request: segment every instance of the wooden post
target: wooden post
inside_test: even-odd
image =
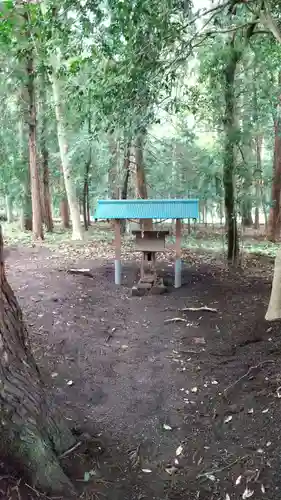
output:
[[[181,287],[181,219],[176,219],[176,232],[175,253],[176,253],[175,260],[175,277],[174,284],[175,288],[177,288]]]
[[[121,285],[121,228],[120,221],[119,219],[115,219],[115,284],[117,285]]]

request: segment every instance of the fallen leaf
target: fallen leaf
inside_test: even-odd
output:
[[[279,398],[281,398],[281,386],[279,387],[278,387],[276,391],[278,399]]]
[[[253,414],[254,413],[254,409],[252,408],[248,410],[248,414]]]
[[[216,480],[215,476],[212,474],[208,474],[207,472],[206,477],[213,482]]]
[[[224,419],[224,423],[230,423],[228,422],[232,421],[233,417],[231,415],[229,416]]]
[[[183,447],[180,445],[176,450],[176,456],[177,456],[181,455],[183,451]]]
[[[242,499],[245,500],[253,496],[254,492],[254,490],[250,490],[247,488],[246,488],[242,496]]]
[[[176,465],[179,465],[179,460],[176,458],[175,457],[174,462]]]
[[[264,495],[265,493],[265,488],[263,484],[261,486],[261,490]]]
[[[193,387],[192,389],[191,387],[191,392],[196,393],[198,392],[198,388],[197,387]]]
[[[242,479],[242,475],[238,476],[238,477],[235,482],[236,487],[238,485],[240,485]]]
[[[142,472],[146,473],[150,473],[153,472],[149,469],[144,468],[143,470],[142,468]]]
[[[210,383],[212,383],[212,385],[218,385],[218,381],[216,380],[214,380]]]
[[[165,471],[170,475],[172,475],[178,471],[177,467],[173,466],[172,466],[165,468]]]
[[[67,381],[67,384],[68,386],[72,386],[74,382],[72,380],[68,380],[70,381]]]
[[[267,408],[263,410],[262,413],[264,414],[268,413],[269,409],[270,408]]]
[[[230,496],[227,492],[225,499],[226,500],[230,500]]]
[[[207,343],[206,342],[206,341],[204,337],[194,337],[193,340],[194,344],[202,345]]]
[[[51,375],[52,378],[56,378],[58,375],[58,373],[57,372],[53,372]]]
[[[172,430],[172,426],[171,428],[168,424],[163,424],[163,428],[168,431]]]

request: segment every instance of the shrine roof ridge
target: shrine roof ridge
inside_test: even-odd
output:
[[[94,219],[176,219],[199,219],[199,199],[133,199],[123,200],[107,199],[105,200],[98,200],[96,210],[94,214]]]

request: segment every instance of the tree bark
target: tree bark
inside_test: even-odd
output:
[[[28,115],[29,139],[29,152],[30,172],[31,188],[32,210],[32,224],[33,238],[36,240],[44,240],[43,232],[41,206],[40,195],[40,187],[39,174],[37,162],[36,145],[36,113],[35,98],[33,57],[32,53],[28,55],[27,64],[27,80],[28,102],[29,111]]]
[[[74,438],[59,415],[50,406],[49,398],[31,351],[26,328],[22,316],[21,310],[14,294],[6,279],[3,258],[3,243],[2,232],[0,226],[0,384],[1,452],[16,461],[29,477],[33,485],[47,492],[56,493],[63,493],[72,491],[72,485],[62,469],[58,457],[64,451],[74,444]]]
[[[67,197],[66,196],[62,198],[60,202],[60,211],[62,222],[62,226],[64,229],[68,229],[70,228],[69,209]]]
[[[225,89],[224,93],[225,101],[224,129],[225,135],[223,167],[223,178],[225,194],[225,211],[227,234],[227,259],[234,264],[238,263],[239,253],[239,247],[237,225],[237,219],[235,205],[234,182],[235,154],[234,148],[235,148],[236,125],[235,114],[235,87],[234,89],[236,67],[242,54],[236,50],[234,46],[233,40],[228,47],[229,51],[228,60],[224,71],[225,83]]]
[[[65,188],[69,207],[72,224],[72,240],[83,240],[83,232],[81,222],[80,220],[79,205],[77,200],[75,187],[72,181],[71,174],[71,167],[68,156],[68,147],[66,129],[64,121],[60,83],[55,70],[53,69],[51,78],[55,108],[56,119],[57,123],[57,131],[59,147],[64,179]]]
[[[109,137],[110,160],[109,164],[108,179],[108,184],[109,198],[114,199],[118,199],[117,178],[117,173],[118,157],[117,144],[116,140],[112,134],[110,134]]]
[[[89,149],[89,156],[87,161],[86,161],[84,173],[83,200],[82,198],[83,212],[84,227],[87,231],[90,224],[90,219],[89,196],[89,172],[92,160],[92,136],[91,117],[91,113],[89,110],[88,117],[88,132],[90,140]]]
[[[22,222],[21,224],[22,230],[31,231],[32,231],[32,205],[30,187],[30,179],[29,172],[27,172],[26,175],[26,179],[23,185],[23,189],[24,193],[23,192],[22,209]]]
[[[272,187],[271,202],[271,206],[269,218],[268,231],[268,237],[269,241],[275,242],[280,233],[280,227],[281,223],[280,218],[280,205],[281,183],[281,93],[278,99],[278,104],[276,110],[276,115],[274,121],[274,149],[273,170]],[[279,86],[281,86],[281,70],[279,76]]]
[[[121,191],[121,199],[127,199],[128,193],[128,189],[130,174],[130,161],[131,147],[130,140],[125,147],[124,153],[123,168],[123,181]],[[122,219],[121,222],[121,233],[124,234],[126,230],[126,219]]]
[[[137,198],[146,199],[148,198],[144,162],[143,156],[144,140],[144,133],[139,132],[136,137],[135,142],[135,152],[136,174],[136,188]],[[153,226],[152,219],[143,219],[143,228],[147,230],[151,230]]]
[[[130,148],[131,146],[129,141],[125,149],[124,153],[123,170],[123,180],[121,192],[121,199],[127,199],[128,191],[128,187],[130,175]]]
[[[52,215],[51,200],[49,176],[49,156],[46,139],[47,123],[46,100],[45,81],[46,80],[42,79],[41,84],[41,108],[42,120],[41,125],[40,144],[42,165],[43,191],[42,195],[43,201],[42,205],[44,217],[44,223],[45,223],[47,232],[53,232],[53,220]]]
[[[252,209],[252,205],[251,200],[247,199],[243,200],[241,208],[242,216],[242,225],[245,227],[251,227],[253,226]]]
[[[278,250],[275,260],[274,271],[272,286],[271,294],[269,303],[265,319],[269,321],[276,320],[281,318],[281,250]]]
[[[254,225],[255,229],[259,229],[260,225],[259,214],[261,204],[262,192],[263,175],[262,168],[262,152],[263,136],[259,135],[255,138],[256,160],[257,177],[256,184],[256,191],[255,196],[256,200],[255,213],[255,221]]]

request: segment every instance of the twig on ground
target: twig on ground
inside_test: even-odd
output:
[[[178,322],[182,322],[186,323],[186,319],[177,317],[173,318],[167,319],[164,321],[165,324]]]
[[[206,306],[202,306],[200,307],[186,307],[182,309],[180,309],[178,310],[182,312],[186,312],[190,311],[192,312],[205,311],[214,313],[218,313],[218,311],[217,309]]]
[[[266,364],[274,363],[274,361],[272,360],[268,360],[261,362],[254,366],[251,366],[245,374],[240,377],[226,388],[225,390],[224,388],[223,395],[226,397],[228,393],[229,390],[234,388],[237,384],[247,378],[250,374],[256,370],[257,370],[257,373],[261,367]]]
[[[79,447],[81,446],[82,442],[83,441],[78,441],[76,444],[67,450],[59,456],[60,459],[65,457],[74,451]]]
[[[111,332],[110,332],[105,341],[107,343],[110,341],[113,336],[114,332],[116,331],[116,327],[115,327],[113,328],[112,328]]]
[[[214,469],[206,472],[205,473],[201,473],[196,476],[197,479],[204,478],[208,479],[208,477],[217,473],[219,473],[230,468],[239,462],[241,462],[249,458],[249,455],[244,455],[246,456],[239,457],[234,461],[226,465],[221,468]]]
[[[25,483],[26,488],[27,487],[37,495],[37,497],[40,497],[40,493],[33,487],[31,486],[27,483]]]

